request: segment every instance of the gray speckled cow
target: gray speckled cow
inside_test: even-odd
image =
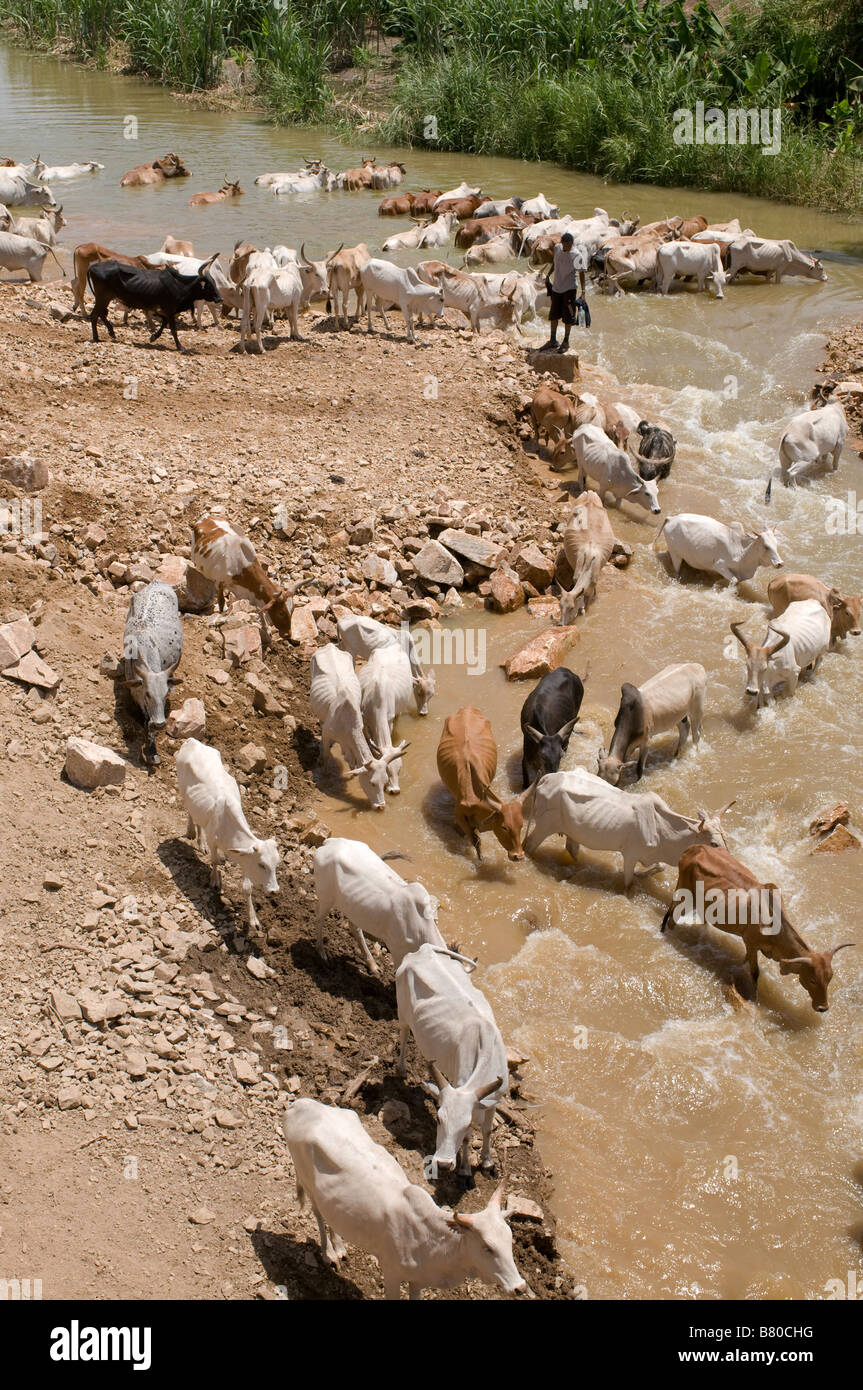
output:
[[[176,593],[170,586],[159,580],[154,580],[132,597],[125,626],[123,643],[124,677],[121,683],[130,689],[133,698],[145,716],[147,724],[147,742],[143,751],[144,760],[149,764],[158,764],[160,760],[155,745],[155,734],[164,727],[166,720],[166,704],[171,686],[178,683],[172,676],[182,657],[183,637]]]

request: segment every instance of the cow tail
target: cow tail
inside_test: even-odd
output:
[[[57,257],[51,245],[47,243],[38,242],[37,244],[45,248],[54,258],[59,267],[60,267],[63,278],[67,278],[67,273]]]
[[[652,542],[651,543],[651,548],[655,550],[661,535],[669,518],[666,516],[657,530]]]
[[[527,813],[523,843],[525,843],[529,837],[533,827],[537,789],[543,774],[539,772],[529,788],[522,804]]]
[[[395,849],[386,852],[380,856],[384,862],[399,859],[409,862],[413,862],[411,856]]]
[[[454,950],[448,948],[435,946],[434,949],[436,953],[450,957],[459,961],[464,964],[468,974],[472,973],[477,967],[478,962],[471,958],[465,956]]]
[[[772,470],[768,478],[764,499],[765,503],[769,503],[771,501],[772,487],[773,480],[776,475],[777,470]]]

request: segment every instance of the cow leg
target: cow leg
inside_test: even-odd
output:
[[[195,838],[196,832],[196,828],[191,816],[187,816],[187,827],[185,833],[185,838],[191,839]]]
[[[493,1107],[484,1107],[482,1115],[481,1127],[482,1135],[482,1146],[480,1158],[480,1166],[485,1170],[494,1170],[495,1164],[491,1150],[491,1142],[495,1111]]]
[[[623,870],[624,888],[628,894],[633,885],[635,874],[635,865],[636,861],[624,858]]]
[[[457,1166],[457,1173],[460,1179],[469,1181],[472,1177],[472,1171],[470,1157],[470,1133],[469,1131],[460,1147]]]
[[[399,1029],[399,1051],[396,1063],[396,1070],[398,1075],[403,1077],[406,1075],[407,1067],[406,1053],[409,1030],[409,1026],[400,1024]]]
[[[676,910],[677,904],[673,899],[663,917],[660,928],[660,932],[664,934],[669,924],[673,926],[677,926],[676,915]]]
[[[259,920],[255,911],[252,899],[251,884],[246,888],[246,898],[248,914],[249,930],[257,932],[260,925]]]
[[[678,725],[679,739],[677,748],[674,756],[679,758],[685,746],[690,729],[689,717],[687,716],[682,719]]]
[[[471,827],[470,834],[472,844],[477,856],[478,861],[482,862],[482,850],[480,837],[476,828]]]
[[[832,461],[831,467],[831,471],[837,471],[842,451],[842,443],[840,442],[832,453],[831,457]]]
[[[339,1257],[330,1239],[326,1224],[318,1209],[312,1204],[312,1209],[318,1224],[322,1258],[325,1263],[337,1266]]]
[[[422,1296],[423,1286],[411,1283],[409,1286],[409,1297],[411,1301],[421,1300]],[[385,1285],[385,1297],[389,1298],[391,1296],[386,1293],[386,1283]],[[400,1287],[399,1292],[396,1297],[400,1296]]]
[[[225,604],[225,599],[224,584],[219,583],[218,588],[218,604],[220,613],[224,612]]]
[[[324,927],[328,912],[323,911],[320,906],[317,915],[317,949],[320,959],[326,963],[328,960],[328,955],[324,943]]]
[[[735,586],[738,582],[737,576],[735,576],[725,562],[718,559],[715,563],[715,568],[717,573],[731,584]]]
[[[758,950],[757,944],[746,942],[746,959],[752,982],[754,995],[757,996],[758,982],[759,977]]]
[[[406,321],[407,335],[407,340],[411,343],[415,343],[416,339],[413,330],[411,311],[408,305],[406,305],[404,311],[404,317]]]
[[[220,894],[221,890],[221,875],[219,865],[219,853],[217,845],[214,842],[210,849],[209,859],[210,869],[210,881],[211,887],[215,888]]]
[[[149,340],[151,343],[157,341],[163,331],[167,321],[164,317],[162,319],[158,327],[155,331],[151,331],[151,335]]]
[[[173,317],[169,321],[169,325],[173,340],[178,351],[184,354],[188,354],[191,350],[183,347],[180,342],[177,334],[176,321]]]
[[[366,963],[370,971],[374,976],[379,977],[381,973],[371,954],[363,932],[351,924],[353,933],[357,940],[363,954]]]
[[[648,740],[645,738],[640,745],[636,768],[636,776],[638,780],[643,777],[646,766],[648,751]]]
[[[566,845],[566,849],[571,858],[574,862],[578,861],[580,846],[577,842],[568,836],[567,836],[565,841]]]

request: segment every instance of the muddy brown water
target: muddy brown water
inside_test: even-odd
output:
[[[333,831],[412,855],[404,869],[440,897],[444,934],[481,958],[481,978],[507,1037],[528,1052],[544,1156],[556,1175],[555,1207],[566,1256],[588,1297],[823,1298],[828,1280],[863,1274],[863,949],[838,956],[829,1013],[817,1017],[799,985],[765,966],[758,1005],[733,1008],[724,987],[742,979],[737,942],[694,925],[660,938],[659,924],[675,880],[669,869],[644,880],[629,899],[622,893],[619,858],[585,853],[575,868],[553,840],[530,862],[512,865],[489,837],[482,867],[455,839],[433,758],[444,714],[471,701],[492,719],[500,748],[499,790],[518,784],[519,710],[530,686],[506,683],[498,663],[542,625],[524,611],[502,619],[468,608],[447,626],[486,636],[483,673],[441,660],[429,718],[403,720],[400,732],[413,741],[402,770],[402,793],[381,816],[361,809],[327,782],[320,806]],[[673,478],[660,487],[663,507],[776,524],[787,569],[813,572],[851,592],[863,592],[863,536],[830,531],[831,499],[863,491],[863,466],[849,448],[837,476],[761,500],[782,424],[805,400],[827,329],[858,314],[863,282],[863,232],[858,224],[756,199],[651,187],[617,187],[544,164],[378,149],[406,161],[410,188],[476,181],[495,196],[541,191],[578,216],[598,205],[651,220],[677,211],[729,218],[823,253],[829,281],[732,285],[723,303],[687,292],[592,300],[594,329],[576,334],[594,383],[670,424],[680,443]],[[825,658],[818,679],[757,717],[743,706],[743,665],[728,630],[729,620],[746,615],[753,634],[762,626],[767,571],[736,593],[704,582],[673,583],[649,545],[654,521],[626,508],[611,521],[636,552],[627,576],[603,582],[568,664],[590,672],[580,737],[573,737],[566,765],[595,769],[597,747],[608,739],[622,679],[639,682],[671,661],[700,660],[711,677],[703,742],[674,763],[669,739],[655,746],[644,784],[685,812],[739,798],[726,819],[730,847],[763,878],[781,883],[792,917],[815,947],[863,937],[859,898],[860,853],[812,857],[807,823],[825,803],[848,799],[861,828],[863,727],[859,642]],[[375,216],[380,194],[321,194],[279,199],[252,184],[258,172],[296,167],[305,154],[345,168],[362,154],[321,132],[274,129],[251,115],[201,112],[148,85],[0,48],[0,151],[22,159],[38,152],[53,163],[98,158],[105,171],[59,188],[69,221],[63,245],[91,238],[128,250],[155,249],[166,232],[195,239],[196,249],[228,251],[238,238],[306,245],[313,254],[362,239],[373,248],[401,224]],[[123,170],[170,150],[182,152],[194,176],[156,191],[119,189]],[[197,211],[186,206],[190,193],[218,187],[224,174],[241,178],[247,194],[235,204]],[[130,115],[137,119],[138,141],[123,137]]]

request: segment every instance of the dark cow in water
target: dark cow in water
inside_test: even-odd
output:
[[[676,442],[669,431],[661,427],[642,420],[637,427],[637,432],[642,439],[639,447],[632,447],[633,456],[637,463],[640,476],[646,481],[664,479],[669,476],[676,452]]]
[[[537,777],[558,771],[577,720],[584,693],[584,686],[578,675],[564,667],[560,667],[544,676],[524,702],[520,716],[523,738],[522,776],[524,788],[528,787]]]
[[[154,270],[146,270],[112,261],[91,264],[86,278],[96,301],[90,316],[93,339],[98,343],[97,322],[100,318],[105,323],[111,340],[115,340],[114,330],[107,317],[107,310],[115,299],[126,307],[157,315],[163,321],[150,338],[150,342],[157,341],[167,323],[178,351],[184,352],[177,335],[176,316],[193,308],[196,302],[202,300],[212,303],[221,303],[220,293],[205,270],[216,259],[216,254],[202,264],[196,275],[181,275],[171,267]]]

